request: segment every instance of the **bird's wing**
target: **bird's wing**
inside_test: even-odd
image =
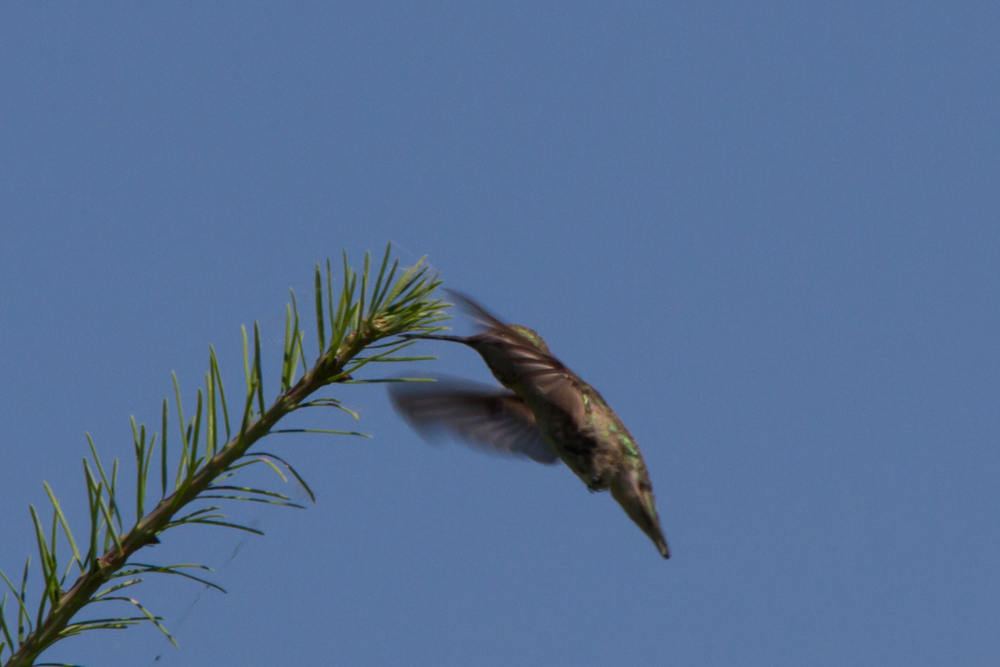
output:
[[[484,329],[481,333],[470,338],[484,340],[503,349],[510,360],[518,364],[527,377],[561,375],[571,374],[566,366],[547,351],[547,346],[543,349],[539,347],[539,343],[530,339],[525,333],[510,325],[506,324],[468,296],[452,290],[444,290],[458,302],[474,321]]]
[[[507,325],[498,318],[490,313],[478,303],[468,296],[454,290],[445,289],[446,293],[457,301],[477,324],[488,329],[508,329]]]
[[[525,457],[544,464],[551,464],[557,461],[557,455],[546,443],[531,411],[524,402],[513,393],[484,385],[447,380],[428,384],[403,383],[391,385],[389,393],[394,406],[423,436],[430,437],[441,431],[447,431],[468,443],[501,454]]]
[[[542,350],[523,333],[499,320],[471,298],[453,290],[445,290],[486,330],[474,337],[487,341],[504,351],[504,355],[515,367],[519,376],[532,379],[547,401],[561,408],[576,421],[582,422],[587,407],[579,387],[584,384],[572,371],[553,355]]]
[[[562,364],[544,349],[539,348],[545,346],[544,342],[533,340],[516,326],[509,325],[490,313],[481,305],[469,297],[453,290],[444,290],[457,302],[476,324],[484,330],[478,335],[498,344],[520,348],[540,358],[545,357],[549,364],[562,368]]]
[[[531,346],[514,343],[494,341],[494,344],[502,347],[506,358],[510,362],[518,376],[528,379],[549,404],[558,407],[578,424],[584,423],[587,405],[580,387],[584,384],[571,370],[550,354],[546,354]],[[490,335],[488,331],[484,336]]]

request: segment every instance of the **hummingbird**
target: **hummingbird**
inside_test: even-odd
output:
[[[504,389],[466,381],[444,380],[431,384],[399,383],[390,386],[390,397],[397,410],[425,437],[443,430],[473,445],[495,453],[524,457],[542,464],[555,464],[561,460],[594,492],[609,491],[633,522],[653,541],[664,559],[671,556],[661,529],[649,475],[640,450],[625,425],[596,390],[558,360],[541,337],[529,327],[502,322],[470,298],[449,290],[448,294],[467,310],[481,331],[471,336],[434,334],[406,335],[408,339],[448,341],[463,344],[478,352]]]

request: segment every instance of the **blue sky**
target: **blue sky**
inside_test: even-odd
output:
[[[131,474],[130,415],[153,426],[175,369],[190,405],[214,344],[229,385],[241,383],[239,326],[260,320],[271,380],[277,376],[287,288],[311,295],[312,266],[347,249],[354,261],[391,241],[407,264],[425,254],[449,287],[469,293],[506,319],[531,326],[617,410],[645,451],[673,558],[666,562],[606,494],[591,495],[569,470],[483,456],[458,445],[427,446],[397,418],[379,387],[347,387],[335,394],[360,411],[369,440],[276,436],[267,444],[306,472],[319,500],[306,511],[241,509],[235,515],[266,530],[263,539],[195,528],[177,531],[144,558],[212,565],[228,596],[173,582],[152,583],[139,597],[177,632],[177,652],[152,627],[72,639],[45,655],[51,660],[108,665],[267,664],[686,665],[988,665],[1000,654],[1000,448],[998,104],[1000,100],[1000,7],[994,3],[514,3],[472,6],[466,3],[4,4],[0,10],[0,531],[0,568],[18,573],[34,542],[27,505],[46,505],[42,481],[49,481],[83,530],[85,430]],[[427,343],[440,360],[411,369],[489,379],[473,351]],[[318,427],[348,428],[342,415],[314,418]]]

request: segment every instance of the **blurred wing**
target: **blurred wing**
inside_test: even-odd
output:
[[[470,338],[489,342],[504,351],[504,355],[517,366],[518,370],[527,377],[547,376],[554,381],[556,375],[566,378],[573,375],[566,366],[545,349],[538,347],[545,344],[533,341],[523,332],[503,322],[469,297],[453,290],[444,290],[458,302],[474,321],[484,329],[481,333]]]
[[[508,329],[507,325],[489,312],[479,304],[469,297],[454,290],[446,289],[445,291],[450,297],[455,299],[476,323],[487,329]]]
[[[501,321],[472,299],[454,290],[446,290],[469,314],[471,318],[486,330],[472,338],[485,341],[502,350],[517,376],[531,379],[547,401],[559,407],[580,425],[585,419],[586,405],[579,385],[585,384],[557,358],[543,350],[523,333]]]
[[[429,437],[440,431],[447,431],[466,442],[501,454],[525,457],[544,464],[551,464],[557,462],[557,456],[545,442],[530,409],[515,394],[483,385],[450,381],[440,381],[433,384],[419,384],[403,383],[390,385],[389,395],[395,407],[422,436]]]

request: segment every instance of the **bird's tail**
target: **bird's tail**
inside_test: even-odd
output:
[[[670,558],[670,552],[667,544],[665,539],[662,534],[655,538],[654,537],[654,541],[663,558],[668,559]]]
[[[635,475],[613,482],[611,488],[612,495],[630,517],[654,543],[664,559],[670,559],[670,552],[661,528],[651,487],[647,481],[641,481]]]

